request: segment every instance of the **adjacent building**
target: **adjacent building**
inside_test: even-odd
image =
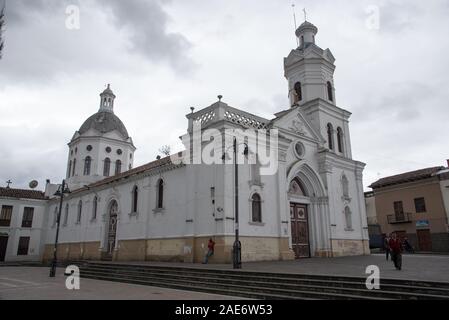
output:
[[[45,230],[47,226],[46,221],[47,198],[43,192],[34,190],[26,190],[0,187],[0,261],[37,261],[41,260],[44,245],[42,241]]]
[[[416,250],[427,252],[449,252],[449,230],[448,226],[449,208],[449,168],[442,166],[438,166],[405,173],[380,179],[369,186],[373,189],[377,219],[383,233],[388,234],[395,232],[402,238],[406,237]]]

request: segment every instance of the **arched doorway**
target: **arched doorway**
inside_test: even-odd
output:
[[[322,180],[316,171],[303,161],[300,161],[293,165],[287,172],[286,188],[288,191],[288,207],[290,207],[290,219],[291,227],[289,231],[292,233],[290,240],[291,249],[295,252],[297,258],[316,256],[331,256],[332,252],[332,234],[330,218],[329,199]]]
[[[109,216],[108,223],[106,243],[106,250],[103,255],[103,260],[112,260],[115,247],[116,239],[117,226],[118,208],[118,204],[116,200],[112,200],[108,207],[108,218]]]
[[[294,251],[296,259],[307,258],[311,256],[309,233],[309,216],[307,204],[303,203],[299,200],[290,202],[290,213],[291,235],[292,250]],[[307,194],[304,187],[299,179],[295,178],[290,182],[289,194],[294,197],[299,199],[307,197]]]

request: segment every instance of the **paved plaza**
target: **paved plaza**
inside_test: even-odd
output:
[[[65,277],[62,269],[58,269],[57,278],[48,278],[49,269],[45,267],[0,267],[0,299],[25,299],[29,300],[38,299],[106,299],[110,300],[121,299],[164,300],[210,300],[233,299],[232,297],[212,294],[193,292],[171,289],[112,282],[81,278],[81,290],[67,290],[65,286]],[[324,275],[336,275],[365,277],[366,266],[375,265],[380,268],[381,278],[449,282],[449,255],[403,255],[403,270],[396,271],[391,261],[386,262],[384,254],[375,254],[370,256],[347,257],[337,258],[316,258],[293,261],[243,263],[242,271],[251,271],[285,273],[294,273]],[[142,262],[122,262],[126,264],[138,264],[156,266],[169,266],[232,270],[232,264],[212,264],[164,263]]]
[[[138,285],[81,278],[80,281],[80,290],[70,290],[66,289],[65,284],[66,279],[63,269],[58,269],[56,278],[48,278],[49,268],[39,267],[0,267],[0,300],[100,300],[104,299],[107,300],[224,300],[233,299],[233,297],[163,288]]]

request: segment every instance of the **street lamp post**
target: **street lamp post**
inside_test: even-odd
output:
[[[238,146],[236,137],[235,136],[233,141],[234,169],[234,179],[235,215],[235,240],[233,246],[233,251],[232,255],[233,259],[233,269],[241,269],[242,265],[241,258],[241,243],[239,240],[239,190],[238,173],[237,150],[237,146]],[[248,144],[243,143],[245,146],[244,153],[246,156],[249,152]],[[225,153],[223,156],[223,160],[227,159]]]
[[[239,240],[239,199],[238,192],[239,194],[238,181],[238,174],[237,151],[237,139],[238,138],[234,137],[233,145],[234,153],[234,163],[235,171],[234,169],[235,179],[234,178],[235,185],[235,189],[234,187],[235,193],[235,241],[233,247],[233,269],[241,269],[242,265],[241,260],[241,243]]]
[[[54,246],[53,259],[51,265],[49,277],[55,277],[56,273],[57,259],[57,250],[59,234],[60,225],[61,211],[62,213],[63,198],[65,193],[70,193],[70,189],[66,188],[65,179],[64,181],[63,179],[62,184],[54,195],[56,196],[60,196],[60,202],[59,209],[57,217],[57,226],[55,242]]]

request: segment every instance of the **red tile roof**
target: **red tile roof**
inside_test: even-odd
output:
[[[85,191],[91,188],[98,187],[104,185],[134,176],[147,171],[158,168],[168,166],[173,164],[170,156],[154,161],[141,166],[119,174],[107,178],[93,183],[85,187],[79,189],[73,190],[75,191],[71,193],[75,193]]]
[[[441,166],[439,167],[435,167],[427,168],[410,172],[404,173],[397,175],[386,177],[379,180],[370,185],[369,187],[374,189],[392,185],[394,185],[414,181],[429,178],[436,174],[436,173],[441,170],[445,168]]]
[[[44,192],[35,190],[20,189],[8,188],[0,187],[0,197],[20,198],[25,199],[31,199],[44,200],[46,199],[45,194]]]

